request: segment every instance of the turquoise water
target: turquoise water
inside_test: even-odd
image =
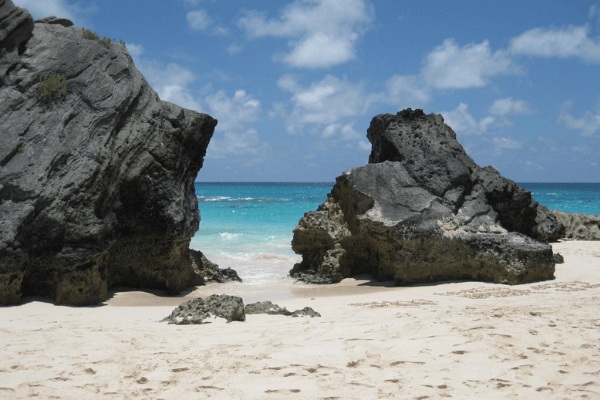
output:
[[[520,186],[532,192],[532,196],[535,200],[544,205],[551,210],[555,209],[572,213],[581,213],[591,215],[596,215],[600,214],[600,183],[519,183]]]
[[[192,240],[192,248],[200,249],[209,257],[226,257],[246,261],[262,257],[277,256],[284,259],[293,260],[295,255],[291,248],[292,231],[306,211],[314,210],[325,201],[327,195],[331,190],[333,183],[196,183],[196,194],[198,198],[201,217],[200,228]]]
[[[315,210],[327,197],[334,183],[196,183],[196,189],[201,217],[200,229],[192,239],[191,247],[203,251],[210,259],[224,267],[230,266],[237,270],[247,284],[262,288],[282,284],[293,264],[300,261],[300,257],[291,250],[292,231],[305,212]],[[600,214],[600,183],[520,183],[519,185],[531,191],[534,199],[552,209],[595,215]]]

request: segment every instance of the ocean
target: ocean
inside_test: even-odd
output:
[[[192,239],[191,247],[202,251],[210,259],[224,268],[230,266],[235,269],[247,285],[263,288],[284,283],[290,284],[292,279],[286,276],[294,264],[302,259],[291,250],[292,231],[305,212],[316,210],[319,205],[324,202],[334,183],[196,183],[195,187],[201,216],[200,229]],[[556,209],[568,212],[595,215],[600,214],[600,183],[519,183],[519,186],[531,191],[533,198],[550,209]]]

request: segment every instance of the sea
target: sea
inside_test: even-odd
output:
[[[201,218],[199,230],[192,239],[191,247],[201,251],[211,260],[219,264],[221,268],[231,267],[237,271],[247,285],[263,288],[284,283],[288,285],[292,283],[288,273],[295,263],[302,259],[291,250],[292,231],[306,211],[313,211],[326,200],[327,195],[333,187],[333,183],[229,183],[196,183],[195,186]],[[532,197],[551,210],[556,209],[572,213],[580,213],[594,215],[600,215],[600,183],[517,183],[522,187],[532,192]]]

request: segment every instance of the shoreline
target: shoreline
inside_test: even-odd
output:
[[[249,304],[240,284],[219,284],[205,286],[179,297],[161,297],[147,291],[123,291],[114,293],[103,305],[95,307],[58,306],[30,298],[23,305],[0,308],[0,342],[5,356],[0,361],[0,395],[20,400],[32,396],[70,398],[193,398],[244,399],[285,398],[296,399],[333,398],[479,398],[500,399],[522,397],[533,399],[595,397],[600,396],[600,242],[564,241],[552,244],[555,251],[563,255],[566,263],[556,265],[556,279],[514,286],[475,282],[450,282],[402,287],[375,286],[362,279],[348,279],[330,287],[292,286],[292,296],[278,300],[267,293],[257,294],[293,311],[308,305],[323,315],[319,318],[296,318],[266,315],[248,315],[245,322],[226,323],[220,317],[202,325],[178,326],[158,322],[189,296],[205,297],[213,292],[239,295]]]

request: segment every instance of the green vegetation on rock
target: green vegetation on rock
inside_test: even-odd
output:
[[[94,32],[90,31],[89,29],[83,28],[82,29],[82,38],[90,40],[94,40],[108,47],[111,43],[115,42],[116,44],[116,40],[108,37],[101,37]],[[121,40],[119,43],[125,45],[125,42]]]
[[[45,100],[50,100],[54,98],[65,98],[66,96],[67,86],[66,79],[64,76],[57,74],[53,74],[51,75],[43,75],[40,77],[40,81],[38,85],[38,88],[40,92],[40,99]]]

